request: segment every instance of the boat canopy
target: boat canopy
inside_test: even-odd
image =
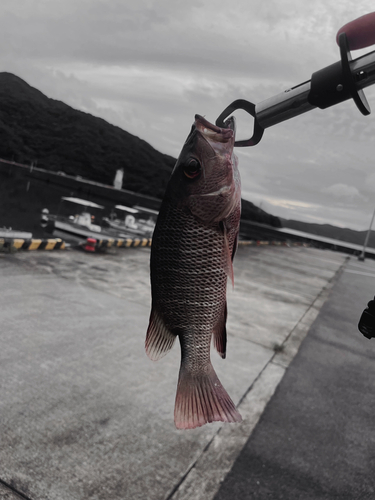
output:
[[[149,213],[154,214],[156,214],[156,216],[159,212],[156,210],[151,209],[144,207],[136,205],[136,206],[134,207],[140,211]]]
[[[74,203],[88,207],[102,209],[104,209],[104,207],[93,202],[77,198],[73,197],[62,197],[62,200],[68,201]]]
[[[117,205],[116,204],[115,209],[117,209],[129,212],[130,213],[138,213],[139,210],[138,210],[134,208],[129,207],[121,205]]]

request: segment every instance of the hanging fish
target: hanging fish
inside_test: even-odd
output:
[[[152,307],[145,345],[147,354],[152,360],[158,360],[171,349],[178,335],[181,347],[181,360],[174,415],[176,428],[191,429],[212,421],[241,422],[241,416],[216,375],[210,359],[211,338],[221,357],[225,359],[227,342],[226,327],[227,310],[226,299],[227,276],[233,281],[233,259],[237,246],[241,208],[241,189],[237,158],[233,152],[235,136],[235,122],[233,117],[228,119],[225,128],[216,127],[201,116],[195,115],[195,122],[179,156],[169,181],[159,214],[153,237],[151,252],[151,275]]]

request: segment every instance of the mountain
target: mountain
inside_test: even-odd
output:
[[[74,109],[64,103],[47,97],[18,77],[9,73],[0,73],[0,158],[28,164],[37,162],[37,166],[54,171],[63,171],[67,174],[78,175],[88,179],[112,185],[116,170],[124,168],[124,186],[130,190],[161,198],[174,165],[175,159],[156,150],[145,141],[102,119]]]
[[[242,220],[248,220],[250,221],[268,225],[278,228],[282,227],[282,224],[279,218],[268,213],[258,207],[251,202],[247,200],[242,199],[241,216]]]
[[[124,178],[123,185],[127,190],[161,199],[176,160],[170,156],[160,153],[145,141],[93,115],[76,110],[60,101],[49,98],[18,77],[10,73],[2,72],[0,78],[0,158],[28,165],[33,164],[38,167],[55,172],[61,172],[112,186],[117,169],[124,169]],[[27,200],[33,204],[35,210],[40,210],[40,200],[36,206],[37,201],[46,195],[32,190],[26,197],[24,187],[12,188],[11,181],[3,177],[0,187],[0,225],[17,224],[17,205],[22,212],[28,212]],[[242,199],[242,208],[243,218],[278,227],[282,226],[278,218],[268,214],[248,201]],[[12,219],[9,223],[9,198],[11,192]]]
[[[367,230],[363,231],[358,231],[347,228],[343,228],[327,224],[308,223],[299,221],[280,218],[283,227],[305,232],[325,237],[356,244],[363,245],[367,234]],[[375,232],[371,230],[368,246],[375,247]]]
[[[112,186],[116,171],[122,168],[124,172],[124,188],[137,193],[161,199],[176,160],[172,157],[159,152],[145,141],[93,115],[76,110],[60,101],[49,98],[18,77],[10,73],[2,72],[0,78],[0,158],[29,165],[33,163],[39,167],[55,172],[62,172]],[[39,187],[34,183],[30,189],[27,180],[5,174],[0,171],[0,226],[7,225],[36,232],[39,222],[39,214],[42,207],[56,205],[60,197],[66,194],[63,189]],[[361,245],[364,243],[367,231],[357,231],[325,224],[317,224],[277,218],[262,210],[249,201],[242,199],[242,219],[275,227],[284,227]],[[375,232],[372,232],[369,242],[369,246],[375,247]]]

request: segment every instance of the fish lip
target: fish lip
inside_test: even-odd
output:
[[[224,128],[228,128],[231,129],[235,134],[236,128],[236,124],[235,117],[233,116],[231,116],[223,123],[227,126]]]
[[[219,142],[227,142],[233,140],[235,135],[235,120],[233,116],[232,116],[224,123],[228,126],[226,128],[222,128],[215,125],[211,123],[202,116],[196,113],[195,118],[195,126],[200,133],[205,137],[209,139],[213,139]]]

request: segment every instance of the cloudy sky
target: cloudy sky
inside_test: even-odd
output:
[[[311,73],[339,60],[339,52],[335,39],[338,29],[349,21],[375,10],[372,0],[312,0],[305,2],[293,0],[132,0],[0,0],[0,71],[12,72],[53,99],[61,100],[75,108],[97,115],[145,140],[162,152],[177,157],[197,112],[214,122],[223,109],[235,99],[243,98],[258,103],[311,78]],[[364,229],[368,228],[375,205],[375,112],[366,118],[360,114],[353,102],[349,101],[325,110],[315,110],[267,129],[261,143],[255,147],[238,149],[244,197],[271,213],[287,218]],[[250,135],[253,127],[238,114],[238,139]],[[365,90],[370,105],[375,111],[375,85]],[[375,47],[352,53],[353,59],[374,49]]]

